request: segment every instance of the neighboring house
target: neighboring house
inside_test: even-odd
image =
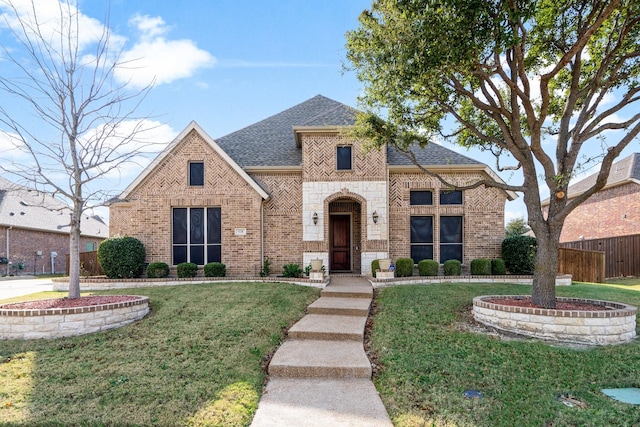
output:
[[[640,153],[635,153],[613,164],[605,187],[585,201],[567,216],[563,228],[560,239],[560,243],[582,240],[587,240],[640,234]],[[569,199],[580,195],[595,183],[597,174],[595,173],[569,187],[567,192]],[[542,201],[543,209],[548,209],[549,199]]]
[[[405,157],[391,148],[365,152],[361,142],[345,136],[344,129],[354,124],[354,109],[319,95],[257,123],[215,140],[193,121],[110,205],[110,234],[130,235],[140,239],[146,247],[148,262],[163,261],[174,265],[187,260],[200,265],[214,261],[226,263],[228,276],[257,275],[266,256],[272,261],[272,272],[280,273],[285,264],[309,265],[311,259],[321,258],[328,271],[368,274],[373,259],[411,257],[416,261],[427,258],[443,261],[454,257],[466,263],[477,257],[499,257],[504,233],[504,209],[506,200],[517,196],[498,189],[482,187],[466,191],[446,191],[438,180],[422,172]],[[485,165],[434,143],[415,152],[421,164],[462,186],[483,178],[500,179]]]
[[[65,256],[69,253],[69,218],[70,210],[66,204],[50,195],[16,184],[0,177],[0,257],[8,259],[12,264],[0,265],[0,274],[21,274],[64,273],[66,268]],[[97,250],[97,244],[108,237],[109,226],[98,216],[83,215],[81,226],[80,252]],[[21,264],[24,266],[22,270],[15,268]]]

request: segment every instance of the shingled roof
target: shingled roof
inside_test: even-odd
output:
[[[261,166],[300,166],[302,162],[302,152],[296,145],[293,127],[317,127],[326,126],[337,127],[354,125],[356,111],[351,107],[318,94],[312,98],[275,115],[215,140],[222,149],[236,162],[242,167]],[[413,150],[419,162],[424,165],[481,165],[482,163],[436,144],[430,144],[423,149],[417,147]],[[413,165],[408,158],[391,147],[387,147],[388,163],[393,166]]]
[[[612,165],[608,179],[605,188],[616,186],[631,182],[635,182],[640,184],[640,153],[634,153],[629,156],[620,160]],[[597,178],[597,172],[592,174],[572,185],[570,185],[567,192],[569,197],[574,197],[584,192],[593,186]]]
[[[69,216],[71,211],[65,203],[49,195],[12,182],[0,177],[0,225],[56,233],[69,233]],[[94,237],[107,238],[109,233],[109,227],[100,217],[85,214],[82,218],[81,225],[81,235]]]

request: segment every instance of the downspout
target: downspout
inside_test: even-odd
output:
[[[10,248],[10,231],[12,228],[12,226],[8,226],[6,230],[6,257],[8,261],[10,258],[10,254],[9,252]],[[6,274],[8,277],[9,273],[9,262],[7,262],[6,266]]]
[[[261,200],[260,221],[260,251],[261,255],[260,260],[260,272],[262,272],[262,268],[264,261],[264,206],[265,200],[263,199]]]
[[[386,192],[387,190],[386,199],[386,222],[387,220],[386,226],[386,230],[387,252],[387,258],[391,259],[390,258],[390,173],[388,165],[386,171],[387,177],[387,181]]]

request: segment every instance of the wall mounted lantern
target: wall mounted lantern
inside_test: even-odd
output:
[[[312,216],[312,220],[314,225],[317,225],[318,221],[318,216],[317,212],[314,212]]]
[[[372,215],[372,217],[374,224],[377,224],[379,216],[378,217],[377,211],[374,211]]]

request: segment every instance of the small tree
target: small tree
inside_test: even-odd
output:
[[[521,235],[527,233],[530,229],[524,219],[520,217],[510,220],[507,224],[505,228],[505,237],[509,237]]]
[[[78,298],[80,294],[79,276],[80,272],[79,249],[82,214],[88,209],[102,205],[109,196],[105,190],[111,186],[94,182],[113,173],[125,163],[133,161],[146,147],[136,137],[143,125],[144,119],[135,117],[134,113],[150,86],[139,91],[128,92],[126,83],[117,83],[115,73],[118,68],[132,65],[119,62],[120,49],[111,44],[109,29],[104,25],[98,34],[91,33],[89,42],[83,37],[80,12],[72,2],[58,2],[58,15],[54,18],[40,18],[35,2],[27,6],[22,2],[0,0],[1,22],[18,44],[1,43],[3,65],[0,69],[0,89],[4,94],[0,111],[0,137],[7,139],[21,155],[29,160],[12,162],[7,159],[0,162],[0,170],[28,183],[40,191],[64,198],[71,206],[69,222],[70,250],[69,299]],[[19,117],[23,109],[31,113],[26,118]]]

